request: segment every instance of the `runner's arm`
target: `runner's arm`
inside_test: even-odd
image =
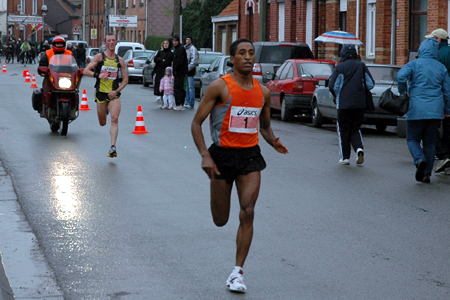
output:
[[[220,174],[216,165],[211,157],[209,152],[206,146],[202,129],[202,125],[205,120],[211,112],[216,104],[217,99],[219,99],[222,91],[226,89],[226,85],[223,80],[219,79],[211,83],[211,84],[206,91],[205,94],[200,103],[191,125],[191,132],[196,146],[202,158],[202,162],[201,167],[207,174],[211,180],[214,180],[214,174]]]
[[[85,68],[82,75],[90,77],[94,77],[95,74],[94,69],[101,60],[102,59],[102,55],[103,54],[100,53],[96,54],[90,63]]]
[[[271,128],[270,121],[270,105],[271,101],[270,96],[270,92],[265,86],[261,86],[265,97],[265,102],[260,115],[260,130],[261,134],[268,144],[270,144],[276,151],[280,153],[287,154],[288,150],[283,143],[279,142],[280,137],[275,137]]]

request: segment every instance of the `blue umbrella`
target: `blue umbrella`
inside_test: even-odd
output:
[[[325,42],[340,44],[362,45],[364,44],[355,36],[347,32],[343,31],[329,31],[331,32],[326,32],[322,34],[313,41],[320,42],[322,42],[327,43]]]

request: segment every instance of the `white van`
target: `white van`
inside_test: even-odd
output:
[[[80,43],[82,43],[83,44],[85,49],[89,48],[88,43],[86,41],[80,40],[66,40],[66,48],[69,43],[73,45],[71,46],[78,45]]]
[[[134,42],[120,41],[119,41],[116,46],[115,48],[115,52],[118,56],[123,57],[123,56],[126,52],[127,51],[131,49],[134,50],[146,50],[145,46],[142,44]]]

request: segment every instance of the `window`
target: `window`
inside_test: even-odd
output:
[[[279,79],[281,75],[281,73],[283,69],[283,68],[286,64],[286,63],[282,65],[281,65],[277,71],[276,74],[276,78]]]
[[[227,34],[226,27],[222,27],[221,37],[222,47],[221,51],[222,53],[226,53],[227,43]]]
[[[19,13],[21,14],[25,14],[26,6],[26,1],[24,0],[20,0],[20,8]]]
[[[417,50],[427,34],[427,14],[428,0],[411,0],[411,10],[410,15],[411,13],[410,32],[410,50]]]
[[[37,15],[38,10],[37,7],[37,0],[33,0],[32,3],[32,13],[33,15]]]
[[[292,67],[290,63],[287,63],[285,67],[283,69],[280,75],[280,79],[279,77],[280,80],[288,78],[287,77],[287,76],[289,69],[293,68]]]
[[[278,3],[279,12],[278,33],[278,41],[285,41],[285,3],[280,3],[282,2]]]
[[[366,37],[366,57],[371,58],[375,58],[375,50],[376,22],[376,3],[368,3],[367,6],[367,16]]]
[[[291,63],[289,63],[289,67],[286,77],[286,79],[290,79],[294,78],[294,72],[293,67]]]

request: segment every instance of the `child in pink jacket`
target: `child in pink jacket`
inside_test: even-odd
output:
[[[165,70],[165,74],[166,74],[161,80],[159,88],[160,92],[164,91],[163,92],[163,104],[159,106],[158,107],[162,109],[168,109],[172,110],[173,109],[174,97],[174,77],[172,74],[172,68],[168,66]]]

